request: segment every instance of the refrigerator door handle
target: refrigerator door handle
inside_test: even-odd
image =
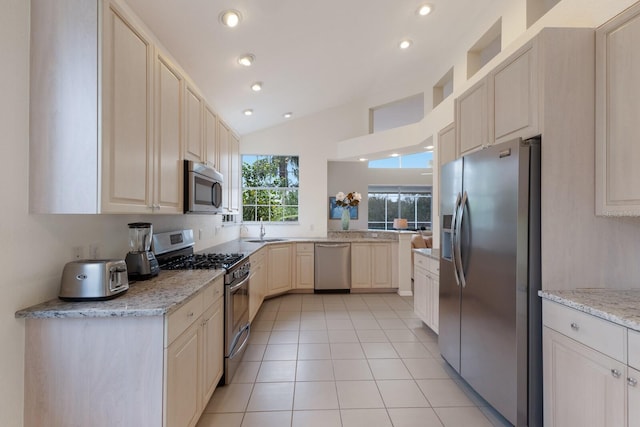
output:
[[[456,258],[455,264],[457,267],[457,276],[459,276],[459,280],[460,284],[463,288],[466,287],[466,281],[464,273],[464,269],[462,261],[461,248],[461,241],[462,223],[464,215],[464,209],[468,202],[468,195],[466,191],[465,191],[461,201],[459,207],[460,212],[457,219],[455,235],[456,241],[454,248],[454,253],[452,258]]]
[[[461,193],[458,193],[453,212],[452,220],[451,225],[451,234],[450,232],[451,240],[451,244],[452,252],[451,261],[453,265],[454,269],[454,276],[458,287],[461,283],[458,272],[458,267],[456,261],[456,228],[457,214],[460,203],[462,198]]]

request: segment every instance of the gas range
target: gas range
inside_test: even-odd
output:
[[[172,256],[163,261],[160,265],[160,269],[171,270],[205,269],[230,269],[244,258],[244,254],[234,253],[206,253],[202,254],[180,255]]]

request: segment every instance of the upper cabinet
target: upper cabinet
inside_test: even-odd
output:
[[[222,120],[218,120],[218,146],[217,169],[223,174],[223,199],[222,206],[225,213],[238,213],[240,204],[240,166],[239,139]]]
[[[214,164],[217,154],[216,122],[219,118],[206,104],[205,99],[179,66],[173,62],[141,21],[120,0],[32,0],[31,5],[30,147],[30,213],[183,213],[183,158]],[[240,182],[238,176],[231,181]],[[237,166],[232,172],[239,173]]]
[[[640,162],[640,145],[637,141],[637,126],[640,115],[640,83],[638,79],[638,70],[640,70],[640,52],[638,48],[640,41],[640,5],[639,3],[597,29],[596,34],[596,213],[599,215],[640,216],[640,170],[637,166]]]
[[[463,155],[489,145],[487,114],[488,105],[487,100],[487,80],[483,79],[456,99],[455,104],[456,142],[456,152],[459,157]]]

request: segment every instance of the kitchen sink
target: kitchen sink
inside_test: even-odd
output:
[[[253,243],[259,243],[278,242],[284,241],[287,239],[277,238],[266,238],[261,240],[259,239],[254,239],[246,240],[246,242]]]

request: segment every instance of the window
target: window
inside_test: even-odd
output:
[[[426,151],[424,152],[404,155],[396,157],[390,157],[382,159],[369,161],[368,166],[370,168],[405,168],[403,169],[412,168],[432,168],[433,160],[433,151]]]
[[[411,229],[431,228],[431,204],[432,198],[431,187],[425,186],[369,186],[368,203],[368,228],[372,229],[389,230],[393,229],[393,222],[394,218],[406,218],[408,222],[408,228]]]
[[[242,155],[242,183],[243,221],[251,222],[256,221],[276,222],[285,223],[298,221],[299,160],[298,156],[254,155]]]

